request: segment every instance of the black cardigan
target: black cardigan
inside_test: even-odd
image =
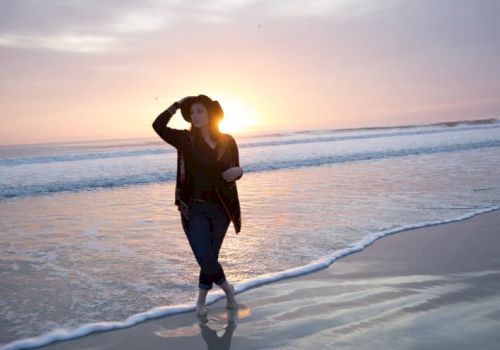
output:
[[[189,221],[189,213],[192,203],[193,194],[192,183],[192,177],[186,165],[186,160],[193,148],[193,137],[191,133],[188,129],[176,129],[168,127],[167,124],[173,115],[167,108],[156,119],[152,125],[157,134],[166,142],[173,146],[177,149],[177,169],[175,195],[175,199],[174,203],[185,218]],[[243,176],[241,175],[232,182],[223,181],[214,188],[232,222],[237,235],[241,230],[241,213],[236,181]],[[239,167],[239,152],[237,144],[233,136],[226,133],[221,133],[221,139],[217,146],[218,166],[221,173],[231,167]]]

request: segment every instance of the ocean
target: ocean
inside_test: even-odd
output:
[[[0,146],[0,348],[5,349],[26,348],[59,339],[67,339],[94,331],[126,327],[150,318],[188,310],[196,301],[199,269],[182,229],[180,213],[174,205],[176,150],[157,136],[146,139],[120,140],[31,145]],[[338,258],[361,250],[378,238],[413,228],[465,219],[476,214],[500,208],[500,120],[493,119],[460,123],[340,130],[310,130],[236,137],[244,176],[237,182],[242,214],[242,231],[237,235],[230,224],[219,257],[228,279],[240,291],[282,278],[294,276],[328,266]],[[223,295],[215,284],[207,300],[216,300]]]

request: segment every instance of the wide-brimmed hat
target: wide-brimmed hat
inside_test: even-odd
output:
[[[191,118],[190,113],[191,105],[195,102],[199,102],[203,103],[206,107],[210,116],[220,119],[224,118],[224,113],[221,106],[217,100],[213,100],[205,95],[201,94],[197,96],[189,96],[184,99],[180,107],[182,116],[187,122],[191,123]]]

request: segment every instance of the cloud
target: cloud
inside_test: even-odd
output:
[[[22,0],[10,1],[0,2],[0,46],[55,50],[81,53],[85,52],[90,53],[103,52],[118,48],[118,43],[121,39],[134,35],[138,35],[159,30],[167,26],[174,16],[164,9],[166,5],[176,3],[172,1],[168,2],[146,1],[137,2],[127,1],[83,1],[79,0],[67,1],[32,1]]]
[[[257,16],[261,18],[269,17],[324,16],[333,14],[339,16],[353,16],[372,11],[388,1],[356,0],[310,0],[306,1],[290,0],[218,0],[214,1],[184,0],[144,0],[139,2],[131,0],[3,0],[0,4],[0,46],[55,50],[82,53],[95,53],[118,49],[120,44],[131,36],[137,36],[163,30],[177,21],[184,20],[189,23],[224,23],[238,20],[238,16]]]
[[[78,35],[63,35],[4,35],[0,36],[0,46],[6,46],[24,48],[40,48],[76,52],[101,52],[106,50],[116,39],[112,37],[100,36]]]
[[[390,3],[390,1],[384,0],[375,1],[373,0],[311,0],[307,1],[295,0],[282,0],[278,1],[270,1],[266,3],[269,13],[274,16],[287,17],[316,17],[327,16],[333,18],[348,18],[368,14],[384,7]]]

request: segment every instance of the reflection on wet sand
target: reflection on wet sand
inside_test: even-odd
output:
[[[217,349],[222,350],[231,348],[231,342],[234,330],[237,328],[237,321],[241,319],[251,316],[251,310],[243,304],[238,304],[238,308],[233,310],[220,307],[211,307],[207,315],[197,317],[199,322],[187,326],[170,329],[168,328],[154,332],[159,337],[169,338],[174,337],[174,338],[191,337],[200,334],[205,342],[208,349]]]

